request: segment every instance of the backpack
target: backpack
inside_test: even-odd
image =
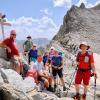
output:
[[[81,69],[84,70],[91,70],[91,66],[90,59],[89,58],[92,53],[93,52],[87,51],[85,55],[86,56],[84,56],[80,58],[81,52],[78,53],[76,60],[78,62],[83,61],[87,63],[88,65],[88,69]]]

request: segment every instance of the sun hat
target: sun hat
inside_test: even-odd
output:
[[[31,38],[30,34],[29,36],[28,34],[27,38]]]
[[[87,51],[90,47],[87,42],[82,42],[79,46],[80,50],[81,48],[81,46],[84,45],[88,47],[87,49]]]

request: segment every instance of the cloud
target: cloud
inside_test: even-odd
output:
[[[91,3],[87,4],[87,7],[90,8],[95,6],[99,4],[100,4],[100,1],[97,1],[97,2],[93,4]]]
[[[34,19],[31,17],[23,17],[25,16],[21,17],[16,19],[10,20],[10,22],[12,25],[12,26],[8,28],[7,26],[6,31],[4,32],[8,34],[11,29],[15,29],[17,31],[18,35],[17,34],[17,39],[25,39],[27,35],[30,35],[34,38],[47,38],[52,39],[52,38],[57,32],[59,27],[57,26],[53,20],[54,19],[49,18],[51,17],[44,16],[39,19]]]
[[[94,4],[89,2],[86,0],[79,0],[77,4],[77,6],[80,6],[82,2],[83,3],[84,3],[87,8],[90,8],[95,6],[100,3],[100,1],[98,1],[95,3]]]
[[[45,9],[39,11],[46,15],[52,15],[51,11],[50,13],[48,9],[49,8],[45,8]]]
[[[71,6],[71,0],[53,0],[54,6],[55,7],[65,7],[66,6],[68,8],[72,7]]]

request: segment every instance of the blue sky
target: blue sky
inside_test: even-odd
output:
[[[11,26],[4,27],[5,31],[5,36],[8,36],[11,29],[15,29],[16,30],[18,35],[17,34],[17,39],[25,39],[27,35],[31,35],[33,39],[34,38],[39,38],[44,37],[50,39],[56,34],[59,29],[59,28],[63,21],[63,18],[66,13],[69,8],[70,10],[71,5],[75,4],[75,5],[79,6],[81,2],[83,2],[85,3],[87,7],[91,7],[99,3],[100,3],[100,0],[0,0],[0,12],[7,15],[6,16],[7,20],[13,25]],[[2,36],[0,33],[0,38],[2,38]],[[1,34],[1,29],[0,32]]]

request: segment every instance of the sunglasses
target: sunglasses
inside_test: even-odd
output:
[[[16,34],[12,34],[10,35],[16,36]]]

